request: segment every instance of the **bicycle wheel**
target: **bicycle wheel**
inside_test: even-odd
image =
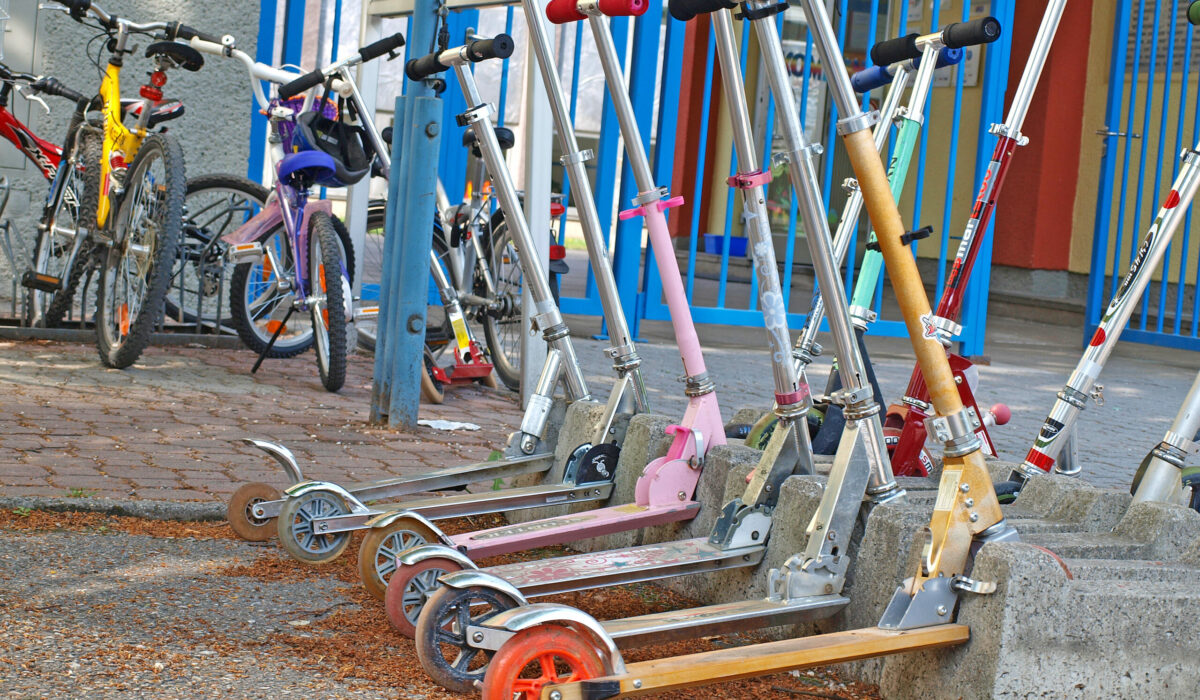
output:
[[[78,311],[80,320],[85,320],[81,309],[73,308],[80,281],[92,260],[94,248],[87,236],[94,227],[100,189],[99,166],[102,151],[100,137],[90,132],[80,132],[74,167],[68,162],[62,164],[64,182],[52,210],[43,219],[33,254],[32,269],[36,274],[57,278],[63,282],[57,291],[28,290],[26,308],[27,325],[51,328],[60,326],[69,312]],[[79,235],[85,237],[76,247],[76,239]]]
[[[126,188],[116,215],[112,245],[108,249],[100,277],[96,319],[98,351],[102,362],[108,367],[125,368],[134,363],[149,344],[151,333],[162,317],[166,291],[180,236],[186,181],[182,148],[172,135],[157,133],[145,138],[126,174]]]
[[[386,202],[377,200],[370,203],[364,249],[362,253],[362,281],[359,299],[366,305],[379,305],[380,297],[385,225]],[[438,302],[427,305],[426,338],[436,344],[444,343],[454,335],[442,305]],[[458,271],[447,261],[449,250],[439,221],[435,218],[432,242],[434,252],[443,261],[443,269],[449,274],[452,284],[458,285]],[[373,353],[376,345],[377,319],[364,319],[356,322],[358,346]],[[429,295],[431,300],[437,299],[437,291],[431,276]]]
[[[513,300],[509,313],[501,315],[484,312],[480,315],[491,361],[502,383],[512,391],[519,391],[521,378],[520,357],[522,334],[521,304],[522,274],[519,255],[513,243],[506,221],[500,220],[492,227],[491,265],[497,295],[502,298],[507,296]]]
[[[312,214],[309,223],[309,283],[313,300],[308,303],[314,333],[316,356],[322,384],[328,391],[337,392],[344,384],[347,358],[347,325],[350,284],[342,262],[339,243],[331,217],[322,211]]]
[[[266,188],[243,177],[218,173],[188,180],[184,205],[184,218],[179,253],[174,262],[165,305],[166,319],[219,331],[221,326],[232,324],[228,309],[233,265],[225,261],[226,246],[220,238],[235,230],[260,211],[269,195]]]

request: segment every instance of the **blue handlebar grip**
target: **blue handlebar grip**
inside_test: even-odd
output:
[[[851,83],[855,91],[859,93],[866,93],[877,88],[890,84],[893,76],[889,71],[887,66],[875,65],[860,71],[851,76]]]
[[[956,65],[962,61],[964,57],[964,50],[960,48],[953,48],[943,47],[939,52],[936,68],[942,68],[947,66]]]

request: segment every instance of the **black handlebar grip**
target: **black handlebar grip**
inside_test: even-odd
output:
[[[85,98],[82,94],[68,88],[56,79],[51,76],[40,81],[34,85],[37,89],[47,94],[62,97],[77,103]]]
[[[315,70],[281,86],[278,91],[279,98],[283,100],[289,99],[300,93],[324,82],[325,76],[321,70]]]
[[[1187,17],[1189,22],[1194,25],[1200,25],[1200,0],[1195,0],[1188,6]]]
[[[91,6],[91,0],[60,0],[68,9],[70,16],[77,21],[82,21],[85,17]]]
[[[999,39],[1002,32],[1001,23],[991,16],[967,22],[950,24],[942,30],[943,43],[949,48],[961,48],[969,46],[991,43]]]
[[[917,58],[922,54],[915,42],[919,34],[913,33],[905,36],[887,40],[875,44],[870,51],[871,60],[876,65],[884,66],[903,61]]]
[[[449,67],[438,62],[438,53],[432,53],[417,59],[412,59],[407,62],[405,66],[405,74],[410,80],[420,81],[445,70]]]
[[[466,47],[466,53],[468,60],[475,63],[494,58],[504,59],[510,57],[515,47],[512,37],[503,33],[487,40],[478,40],[468,43]]]
[[[713,12],[723,9],[734,9],[738,3],[733,0],[669,0],[668,10],[671,16],[675,19],[681,21],[689,21],[699,15]]]
[[[379,40],[359,49],[359,53],[362,61],[367,62],[401,47],[405,44],[404,36],[400,33],[396,33],[392,35]]]
[[[206,42],[222,45],[222,38],[207,33],[177,22],[168,23],[168,37],[172,39],[178,39],[189,40],[194,37]]]

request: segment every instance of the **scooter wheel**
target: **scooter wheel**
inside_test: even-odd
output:
[[[401,553],[414,547],[438,541],[436,533],[426,525],[413,518],[401,517],[385,525],[369,529],[361,542],[358,557],[360,579],[368,592],[378,600],[384,600],[387,589],[388,579],[396,569],[396,557]]]
[[[542,687],[548,685],[581,681],[605,675],[605,666],[592,642],[571,629],[558,625],[544,625],[519,632],[495,653],[485,675],[482,695],[485,700],[531,700],[541,698]]]
[[[461,570],[462,566],[453,560],[439,557],[423,560],[417,565],[396,569],[388,579],[385,590],[384,600],[386,613],[393,627],[406,637],[415,639],[419,616],[433,594],[441,588],[438,579],[445,574]]]
[[[227,507],[227,519],[234,532],[242,539],[253,542],[268,541],[275,534],[274,518],[258,518],[253,515],[252,508],[261,502],[278,500],[281,494],[276,488],[261,482],[253,482],[242,485],[234,492]]]
[[[745,445],[752,448],[761,450],[765,449],[770,440],[779,418],[772,412],[768,412],[762,416],[759,420],[754,423],[744,441]]]
[[[475,681],[482,681],[490,660],[491,652],[469,646],[466,639],[468,626],[484,622],[502,611],[516,607],[516,602],[503,593],[489,588],[476,586],[467,589],[441,588],[429,598],[419,618],[415,640],[418,659],[431,678],[447,689],[461,693],[475,693]]]
[[[920,473],[915,470],[905,468],[905,465],[899,465],[893,464],[893,470],[896,476],[926,476],[933,472],[934,464],[933,457],[923,445],[916,459],[924,470],[924,473]],[[884,441],[890,457],[894,454],[895,449],[899,443],[903,432],[902,428],[883,427]]]
[[[995,484],[994,487],[998,501],[1002,505],[1010,504],[1015,502],[1022,488],[1022,484],[1017,481],[1003,481]]]
[[[347,514],[349,509],[342,497],[332,491],[314,490],[294,498],[288,498],[282,508],[276,524],[278,537],[285,550],[296,559],[309,565],[324,565],[338,558],[350,543],[350,533],[345,531],[325,534],[314,533],[313,520]]]

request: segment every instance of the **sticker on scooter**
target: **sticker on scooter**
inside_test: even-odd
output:
[[[613,480],[620,453],[620,448],[614,443],[605,443],[590,448],[581,459],[575,480],[576,484],[582,484]]]
[[[921,315],[919,319],[922,325],[922,334],[923,338],[931,340],[938,340],[940,343],[939,334],[939,330],[934,321],[935,315],[931,312]]]
[[[1056,439],[1064,427],[1064,424],[1052,418],[1048,418],[1044,424],[1039,434],[1041,444],[1047,444]]]

